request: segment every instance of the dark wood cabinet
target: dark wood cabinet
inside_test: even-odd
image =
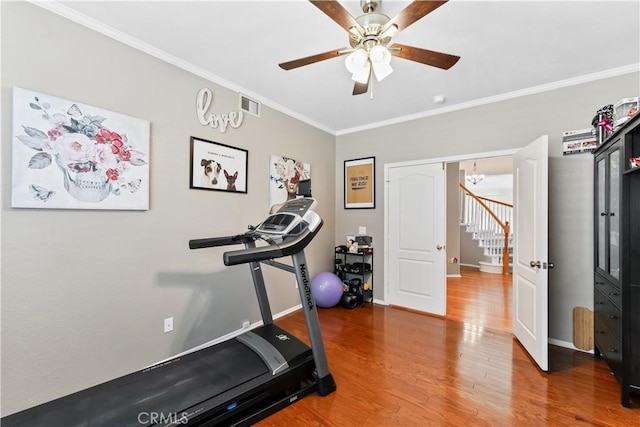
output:
[[[634,158],[640,158],[640,113],[636,116],[615,132],[594,152],[595,191],[594,198],[595,263],[594,282],[594,333],[596,353],[604,358],[621,385],[621,404],[630,408],[632,392],[640,397],[640,167],[634,165]]]

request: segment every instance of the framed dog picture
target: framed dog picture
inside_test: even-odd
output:
[[[190,141],[190,189],[196,189],[242,193],[247,193],[248,151],[246,150],[191,136]]]

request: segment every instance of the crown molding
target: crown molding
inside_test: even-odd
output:
[[[334,136],[339,136],[378,128],[424,118],[526,96],[631,73],[640,71],[640,63],[638,63],[541,85],[440,108],[351,128],[340,130],[331,129],[311,119],[225,79],[139,40],[76,11],[54,0],[47,1],[27,0],[29,2],[120,42],[230,90],[250,97],[273,109]]]
[[[361,126],[342,130],[335,132],[336,136],[344,135],[419,119],[489,104],[540,93],[586,83],[636,72],[640,72],[640,63],[629,65],[563,80],[493,96],[418,113]]]
[[[54,0],[47,1],[27,0],[28,2],[61,16],[81,25],[143,52],[232,91],[245,95],[279,112],[308,124],[316,128],[335,136],[335,130],[331,129],[277,103],[263,97],[249,90],[170,54],[100,22]]]

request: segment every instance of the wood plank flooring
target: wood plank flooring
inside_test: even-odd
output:
[[[640,398],[634,401],[634,410],[620,406],[619,386],[603,361],[588,354],[550,346],[550,373],[542,373],[509,332],[511,321],[492,315],[500,309],[493,303],[469,304],[470,309],[455,308],[457,302],[450,300],[451,317],[439,318],[373,304],[351,310],[340,308],[322,309],[319,313],[330,368],[337,384],[337,392],[325,397],[311,395],[260,422],[257,426],[425,426],[430,425],[463,426],[640,426]],[[308,343],[302,312],[298,311],[275,322]],[[495,294],[505,302],[511,298],[495,290]]]
[[[447,277],[447,318],[491,329],[512,332],[512,275],[493,274],[481,272],[476,268],[461,266],[460,270],[462,278]]]

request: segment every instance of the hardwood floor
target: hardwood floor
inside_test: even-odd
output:
[[[337,384],[337,391],[326,397],[311,395],[260,422],[258,426],[418,426],[433,425],[528,426],[533,425],[640,426],[640,401],[634,401],[635,410],[620,406],[619,386],[603,361],[588,354],[550,346],[550,373],[544,373],[539,370],[511,334],[500,329],[511,323],[504,320],[480,325],[475,320],[491,322],[497,307],[488,301],[478,307],[456,314],[462,321],[429,316],[378,305],[369,305],[351,310],[340,308],[322,309],[319,313],[329,365]],[[307,342],[303,313],[299,311],[280,319],[276,323]]]
[[[485,328],[509,332],[512,330],[512,275],[493,274],[481,272],[476,268],[460,266],[461,278],[447,278],[447,318],[468,323]]]

